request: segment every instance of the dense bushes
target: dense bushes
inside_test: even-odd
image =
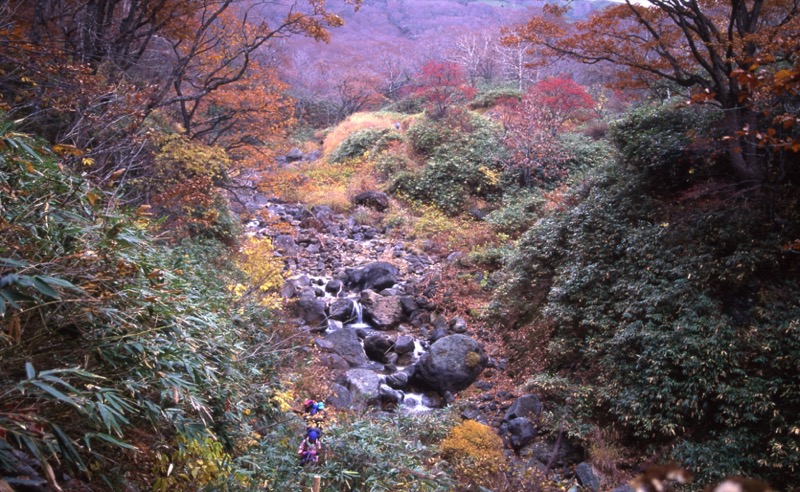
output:
[[[494,88],[480,91],[469,104],[469,107],[473,109],[487,109],[492,107],[502,100],[511,99],[521,99],[523,94],[519,89],[507,87],[503,87],[499,88]]]
[[[414,199],[433,204],[449,214],[455,214],[463,210],[470,199],[480,198],[490,200],[496,199],[499,191],[500,164],[505,154],[500,138],[500,129],[488,119],[472,113],[459,113],[452,111],[449,117],[441,122],[424,118],[420,119],[409,129],[407,134],[413,149],[425,158],[425,165],[421,171],[402,173],[394,177],[393,190]]]
[[[333,151],[329,157],[330,162],[335,163],[341,163],[348,159],[353,159],[361,157],[367,152],[380,150],[382,146],[393,140],[398,140],[402,138],[398,133],[389,130],[369,128],[357,131],[351,134]]]
[[[467,420],[453,428],[449,435],[441,442],[441,451],[444,458],[453,462],[457,471],[471,483],[488,486],[505,467],[506,461],[502,451],[503,445],[502,440],[491,427],[473,420]]]
[[[643,135],[623,129],[639,128],[640,113],[617,126],[615,138],[625,156],[639,156],[634,164],[620,169],[605,167],[572,193],[577,205],[553,214],[538,222],[522,237],[506,268],[506,276],[496,295],[495,312],[516,322],[510,337],[530,344],[518,348],[534,352],[544,343],[547,369],[571,381],[577,389],[569,394],[571,411],[580,410],[573,430],[581,435],[580,422],[613,420],[614,425],[645,446],[670,450],[672,457],[701,473],[701,481],[736,473],[766,477],[778,486],[790,484],[800,458],[800,439],[795,422],[799,421],[800,394],[786,376],[795,373],[800,354],[800,286],[789,272],[797,269],[797,258],[780,249],[800,232],[786,223],[776,223],[745,196],[734,195],[728,188],[707,182],[675,203],[653,199],[654,170],[665,159],[682,159],[684,142],[676,136],[649,136],[663,152],[653,159],[646,153]]]
[[[622,160],[627,164],[641,171],[641,177],[648,180],[663,190],[673,189],[687,185],[691,181],[712,171],[721,150],[714,141],[713,123],[722,117],[717,111],[708,107],[659,105],[642,106],[611,126],[610,138],[619,150]]]
[[[2,136],[7,143],[13,137],[25,152],[11,151],[6,143],[0,162],[0,187],[4,190],[0,221],[0,394],[0,466],[6,466],[10,447],[22,448],[39,458],[43,475],[48,475],[48,460],[55,455],[65,468],[93,479],[114,483],[113,462],[130,463],[131,459],[117,455],[134,447],[147,451],[154,440],[161,440],[159,450],[188,445],[200,454],[208,436],[223,446],[215,455],[230,454],[249,432],[243,411],[262,395],[279,361],[271,349],[281,338],[271,330],[268,312],[258,305],[259,293],[241,297],[227,288],[247,280],[229,258],[235,256],[218,242],[186,240],[168,247],[154,242],[146,231],[150,224],[141,208],[137,216],[116,211],[105,192],[64,171],[46,150],[25,137],[8,133]],[[217,467],[218,477],[207,468],[205,482],[226,481],[230,467]],[[245,364],[241,359],[245,351],[253,358]],[[131,432],[134,426],[152,433]]]
[[[435,461],[436,447],[452,425],[450,415],[426,414],[408,416],[366,415],[359,417],[341,414],[335,423],[325,428],[323,439],[323,454],[320,463],[309,469],[297,470],[295,453],[299,438],[302,434],[302,424],[298,422],[273,428],[250,453],[247,460],[255,465],[253,469],[254,479],[268,490],[295,490],[299,481],[303,478],[308,483],[312,474],[322,476],[322,491],[363,490],[391,492],[400,490],[433,492],[454,490],[455,485],[447,465]]]

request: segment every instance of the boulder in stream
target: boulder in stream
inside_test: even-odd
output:
[[[383,296],[371,290],[366,290],[362,292],[361,301],[363,308],[365,321],[377,329],[381,330],[390,329],[396,326],[404,320],[404,313],[399,296]]]
[[[328,334],[323,338],[317,340],[317,344],[322,350],[336,354],[343,358],[351,366],[356,367],[366,364],[368,360],[355,330],[351,328],[346,327]]]
[[[380,362],[385,362],[387,355],[393,346],[393,341],[382,335],[369,335],[364,340],[364,351],[369,359]]]
[[[353,400],[367,403],[375,398],[379,395],[379,390],[381,383],[381,377],[371,370],[367,369],[350,369],[346,374],[347,385],[352,396]]]
[[[417,369],[415,376],[417,380],[442,394],[449,391],[456,392],[467,388],[474,382],[486,366],[488,359],[484,352],[475,340],[465,335],[457,334],[444,337],[432,344],[428,352],[423,355],[416,365]]]
[[[360,290],[369,289],[377,291],[392,287],[396,283],[399,272],[398,268],[386,262],[374,262],[359,268],[351,269],[346,270],[347,277],[346,286],[353,290]]]

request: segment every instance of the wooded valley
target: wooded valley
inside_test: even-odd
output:
[[[797,0],[651,0],[647,2],[482,0],[0,0],[0,492],[43,491],[378,491],[800,491],[800,23]]]

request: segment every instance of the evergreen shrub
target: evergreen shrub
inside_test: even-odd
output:
[[[282,337],[271,330],[269,313],[252,298],[236,292],[234,285],[247,283],[247,276],[231,262],[232,252],[217,241],[184,239],[168,245],[156,243],[147,231],[152,222],[143,216],[115,209],[110,195],[60,167],[58,162],[43,146],[23,136],[15,136],[25,154],[9,149],[10,133],[4,130],[0,136],[5,145],[0,153],[0,188],[10,192],[2,195],[0,249],[0,385],[5,410],[0,413],[0,468],[13,447],[38,459],[42,475],[62,476],[62,471],[125,488],[120,481],[133,446],[126,440],[133,434],[142,453],[148,453],[150,443],[158,439],[162,450],[182,446],[176,436],[202,444],[209,437],[223,446],[211,454],[221,457],[232,452],[250,431],[244,411],[264,391],[281,359],[273,349]],[[209,484],[219,478],[211,468],[203,469]],[[240,471],[217,467],[225,477]],[[254,358],[243,362],[243,354]]]
[[[398,133],[385,129],[368,128],[363,130],[357,131],[351,134],[333,151],[329,157],[329,161],[333,163],[341,163],[349,159],[356,159],[362,157],[368,152],[373,152],[380,149],[379,144],[385,144],[392,140],[396,140],[402,138]]]
[[[392,185],[392,191],[426,203],[431,203],[452,216],[462,211],[471,198],[494,200],[498,197],[502,162],[505,152],[500,139],[500,128],[489,120],[479,115],[468,113],[455,122],[449,119],[434,121],[426,118],[418,120],[407,132],[414,150],[426,156],[425,164],[421,171],[397,175]]]
[[[713,143],[715,135],[714,124],[722,116],[712,108],[694,106],[686,107],[663,104],[643,106],[610,125],[610,138],[620,153],[622,161],[640,171],[641,177],[658,189],[666,190],[684,187],[699,177],[705,176],[716,162],[719,151],[718,144]]]
[[[800,357],[800,285],[790,273],[798,260],[780,247],[799,234],[797,226],[770,221],[763,208],[751,206],[745,198],[681,204],[679,208],[651,197],[652,169],[640,166],[650,158],[642,154],[638,162],[623,169],[611,165],[592,172],[573,192],[577,205],[542,218],[521,237],[513,254],[507,260],[504,277],[495,294],[494,313],[515,321],[510,333],[545,325],[553,328],[541,337],[515,336],[522,354],[544,348],[546,369],[585,389],[571,393],[569,407],[580,410],[577,420],[614,424],[646,451],[668,446],[671,457],[698,472],[701,483],[738,473],[763,477],[779,488],[791,484],[800,460],[800,391],[794,377]]]
[[[523,94],[518,88],[502,87],[500,88],[492,88],[480,91],[469,104],[470,109],[486,109],[490,108],[502,100],[507,99],[513,99],[520,100]]]

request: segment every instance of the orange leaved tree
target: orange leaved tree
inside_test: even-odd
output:
[[[569,57],[587,63],[610,62],[622,68],[622,79],[628,81],[666,80],[691,90],[693,101],[715,104],[723,110],[730,159],[734,173],[743,182],[758,184],[769,178],[769,156],[775,149],[790,150],[800,149],[794,128],[797,119],[786,117],[786,97],[796,97],[798,86],[798,4],[796,0],[654,0],[641,4],[626,1],[606,8],[583,21],[569,24],[565,21],[566,8],[551,6],[516,29],[516,40],[531,43],[540,53]],[[774,95],[781,92],[784,97],[765,108],[764,92]],[[779,138],[778,132],[783,132],[786,138]]]

